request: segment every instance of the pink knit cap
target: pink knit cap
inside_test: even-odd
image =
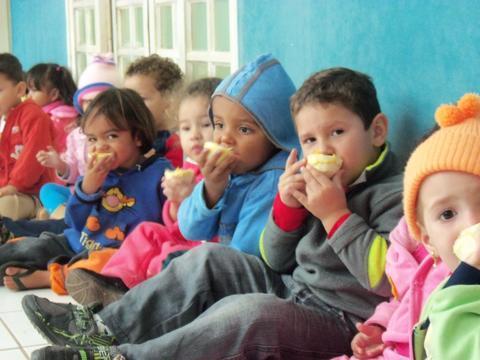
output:
[[[81,75],[78,81],[78,89],[74,96],[74,107],[81,113],[83,113],[82,105],[82,101],[85,95],[94,92],[101,92],[113,86],[118,88],[121,84],[121,78],[111,53],[107,54],[100,54],[94,56],[91,63],[89,64]]]

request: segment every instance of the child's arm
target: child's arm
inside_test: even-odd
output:
[[[79,179],[75,186],[74,196],[71,196],[67,205],[65,220],[66,224],[70,227],[72,227],[79,231],[83,229],[91,212],[92,207],[97,205],[102,196],[101,186],[102,186],[109,172],[114,159],[111,155],[97,160],[95,155],[88,160],[86,173],[84,177]]]
[[[427,334],[423,344],[415,339],[414,349],[424,345],[427,354],[433,359],[458,359],[467,360],[480,359],[480,270],[465,263],[461,263],[450,278],[443,288],[433,293],[430,297],[424,311],[429,319],[417,325],[416,334],[421,326],[428,326]]]
[[[36,155],[39,151],[52,145],[52,140],[50,132],[48,130],[50,127],[48,115],[38,117],[27,111],[21,113],[20,125],[22,137],[23,148],[11,172],[9,184],[13,186],[20,192],[30,189],[37,183],[46,170],[36,159]]]
[[[66,150],[62,155],[62,159],[67,165],[64,174],[57,174],[64,181],[69,184],[74,184],[79,176],[82,175],[86,165],[85,163],[86,151],[86,136],[81,132],[79,128],[76,128],[69,133],[66,140]]]
[[[189,196],[192,192],[195,185],[195,180],[192,173],[191,179],[174,178],[166,179],[165,176],[162,180],[161,186],[164,194],[169,202],[165,203],[164,207],[168,208],[167,215],[168,213],[168,219],[163,219],[165,224],[165,220],[171,223],[177,221],[177,215],[179,207],[182,201]],[[166,215],[165,210],[162,214]]]
[[[389,283],[385,274],[386,254],[388,247],[388,235],[402,217],[402,181],[401,176],[392,177],[382,183],[376,184],[369,190],[364,190],[364,199],[357,195],[358,209],[362,216],[355,213],[355,209],[348,209],[345,195],[340,184],[340,172],[331,180],[308,165],[304,173],[306,184],[306,194],[298,194],[299,201],[314,215],[321,220],[328,234],[327,241],[340,259],[363,287],[381,296],[390,296],[391,292]]]
[[[41,165],[46,167],[53,168],[57,171],[58,176],[62,177],[66,173],[68,169],[68,165],[63,161],[57,151],[51,146],[47,146],[47,150],[43,150],[39,151],[36,155],[37,160],[39,161]]]
[[[305,181],[299,171],[305,164],[304,160],[298,161],[297,152],[294,148],[290,153],[287,159],[284,173],[280,177],[278,184],[278,193],[274,201],[272,213],[268,219],[265,229],[262,233],[259,241],[261,256],[268,266],[280,273],[291,271],[296,266],[295,255],[295,250],[298,243],[304,232],[303,224],[309,215],[307,210],[300,204],[292,194],[297,191],[304,191],[305,187]]]
[[[218,223],[223,204],[223,201],[219,200],[213,208],[209,208],[204,197],[204,182],[203,180],[195,186],[191,195],[182,202],[178,211],[178,224],[180,231],[185,238],[191,240],[209,240],[218,234]]]

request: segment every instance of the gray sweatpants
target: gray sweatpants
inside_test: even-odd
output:
[[[279,275],[271,270],[258,258],[218,244],[205,244],[176,259],[161,273],[131,289],[123,298],[100,311],[99,315],[117,338],[120,344],[117,349],[129,359],[190,359],[327,359],[335,355],[350,352],[350,341],[355,331],[353,323],[344,313],[325,304],[313,297],[309,291],[305,290],[298,294],[291,294]]]

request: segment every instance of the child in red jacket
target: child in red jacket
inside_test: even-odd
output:
[[[26,91],[26,87],[21,64],[16,57],[8,53],[2,53],[0,57],[0,117],[5,117],[2,125],[0,143],[0,216],[6,216],[13,219],[32,218],[35,214],[38,202],[36,197],[41,186],[45,183],[54,180],[54,175],[51,169],[44,168],[36,159],[36,153],[40,150],[53,145],[53,127],[48,115],[44,113],[40,107],[31,100],[21,101]]]

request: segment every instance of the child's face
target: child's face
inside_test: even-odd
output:
[[[213,128],[208,115],[208,111],[209,99],[205,96],[196,96],[194,97],[188,97],[181,101],[178,112],[179,130],[179,135],[182,148],[185,155],[197,162],[202,151],[204,143],[213,139]]]
[[[266,136],[260,127],[246,110],[241,106],[222,96],[218,96],[213,99],[212,109],[214,120],[214,141],[226,147],[231,148],[236,161],[232,173],[239,174],[254,170],[264,163],[273,155],[275,148]]]
[[[42,107],[51,103],[57,99],[58,97],[58,90],[54,88],[49,91],[46,89],[41,89],[29,88],[28,96],[38,105]]]
[[[21,102],[21,97],[24,95],[26,86],[24,82],[20,82],[16,84],[11,80],[4,74],[0,73],[0,116],[7,114],[9,110],[13,107],[17,105]]]
[[[138,139],[134,139],[130,131],[119,129],[102,114],[98,114],[87,120],[84,128],[84,132],[87,138],[88,146],[88,152],[94,152],[111,153],[114,158],[112,169],[121,168],[131,168],[138,163],[141,154],[140,149],[141,143]]]
[[[462,230],[480,222],[480,177],[470,174],[459,172],[439,172],[427,177],[423,182],[419,191],[417,211],[419,226],[421,230],[421,239],[429,251],[439,256],[452,272],[457,266],[459,261],[453,252],[453,245]]]
[[[165,113],[169,105],[169,101],[156,89],[154,79],[144,75],[133,75],[126,78],[124,82],[125,87],[135,91],[142,97],[147,107],[151,112],[155,121],[155,128],[158,130],[168,130],[166,122],[166,115]]]
[[[330,155],[335,154],[343,159],[342,171],[342,185],[347,186],[357,179],[367,166],[375,161],[379,153],[379,147],[384,144],[386,135],[386,118],[382,115],[377,116],[367,131],[360,117],[341,105],[334,104],[312,103],[304,106],[296,115],[295,121],[300,142],[305,159],[309,154],[315,151]]]

